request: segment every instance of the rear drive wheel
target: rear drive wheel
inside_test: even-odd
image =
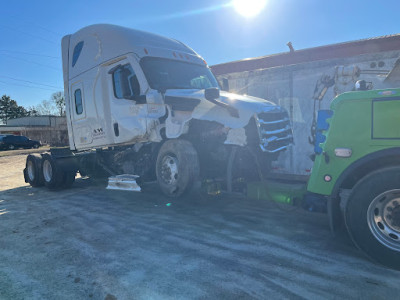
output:
[[[345,209],[345,216],[346,226],[352,239],[358,247],[366,253],[372,259],[386,266],[400,270],[400,167],[393,167],[376,171],[368,175],[358,182],[352,191]]]
[[[43,186],[44,185],[44,181],[42,171],[42,160],[39,156],[31,154],[27,156],[25,172],[25,176],[26,182],[27,182],[33,187]]]
[[[170,197],[178,197],[188,192],[192,191],[194,187],[197,187],[199,178],[199,162],[198,155],[194,147],[189,141],[177,139],[167,141],[162,145],[158,155],[156,165],[156,172],[158,183],[164,194]]]
[[[47,154],[43,154],[42,159],[42,170],[44,181],[45,186],[49,188],[50,189],[55,189],[60,188],[63,182],[64,175],[63,173],[58,167],[55,161],[51,156],[52,155],[45,153]]]

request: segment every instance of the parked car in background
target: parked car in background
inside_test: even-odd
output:
[[[32,140],[24,136],[8,135],[3,135],[5,136],[0,136],[0,149],[5,150],[13,150],[19,148],[26,148],[24,149],[33,148],[39,148],[42,144],[38,141]]]

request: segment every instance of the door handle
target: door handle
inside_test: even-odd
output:
[[[118,138],[119,134],[119,127],[118,123],[114,123],[113,125],[114,129],[114,133],[116,137],[117,136]]]

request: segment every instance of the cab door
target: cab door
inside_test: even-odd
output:
[[[145,136],[146,132],[147,105],[145,96],[141,95],[141,86],[137,74],[140,68],[135,61],[131,61],[127,59],[123,59],[107,67],[108,85],[108,92],[111,116],[111,126],[114,138],[114,143],[122,143],[139,141]]]
[[[70,90],[71,100],[70,110],[71,118],[73,126],[73,131],[75,144],[77,148],[83,148],[90,147],[93,141],[92,132],[90,122],[87,117],[87,111],[88,105],[84,88],[83,81],[78,81],[71,84]]]

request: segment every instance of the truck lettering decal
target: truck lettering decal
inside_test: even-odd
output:
[[[94,129],[92,133],[93,140],[95,140],[105,138],[105,131],[100,127],[101,128]]]

